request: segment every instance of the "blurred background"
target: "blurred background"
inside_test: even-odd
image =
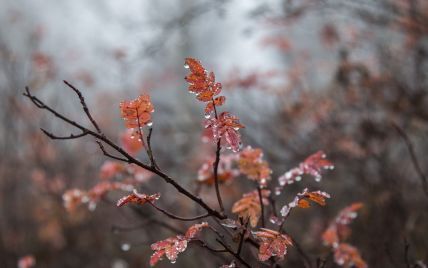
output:
[[[99,183],[105,158],[92,138],[67,141],[51,141],[40,130],[40,126],[61,136],[75,131],[48,114],[36,109],[22,94],[27,84],[44,101],[72,118],[89,126],[76,97],[61,81],[66,80],[81,89],[95,118],[108,136],[118,141],[125,129],[118,110],[119,101],[135,98],[143,92],[150,93],[155,106],[153,148],[160,166],[189,189],[198,188],[196,181],[199,167],[214,154],[214,147],[202,142],[203,107],[188,93],[185,81],[184,57],[199,58],[206,68],[214,71],[227,99],[224,109],[238,116],[246,128],[241,131],[244,144],[262,148],[273,171],[273,187],[278,177],[318,150],[324,150],[337,168],[325,175],[321,183],[308,179],[289,187],[280,198],[279,204],[287,203],[304,187],[318,188],[333,195],[326,207],[299,211],[288,218],[285,228],[297,240],[312,259],[327,258],[327,267],[335,267],[328,249],[322,245],[321,234],[339,210],[353,202],[362,201],[365,205],[354,224],[349,242],[358,248],[370,267],[406,267],[406,261],[419,267],[428,262],[428,190],[426,185],[428,138],[428,2],[424,0],[298,0],[241,1],[233,0],[199,1],[99,0],[91,1],[1,0],[0,8],[0,267],[16,267],[19,258],[33,255],[38,267],[147,267],[151,252],[149,244],[174,234],[158,222],[170,220],[148,208],[142,209],[143,217],[126,208],[117,209],[114,203],[124,193],[112,192],[100,199],[96,206],[82,206],[69,212],[64,206],[62,196],[69,189],[90,189]],[[193,205],[157,178],[143,173],[142,189],[147,193],[162,192],[161,204],[185,215],[195,210]],[[196,246],[191,246],[187,252],[180,255],[175,267],[217,267],[226,262]],[[253,186],[244,179],[235,178],[230,185],[222,188],[227,209]],[[303,267],[295,250],[291,249],[282,267]],[[203,185],[201,196],[216,207],[213,188]],[[171,222],[184,231],[188,223]],[[173,267],[167,260],[157,267]],[[247,251],[249,257],[256,251]]]

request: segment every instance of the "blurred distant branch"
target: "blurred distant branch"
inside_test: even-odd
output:
[[[404,141],[410,154],[413,165],[422,183],[422,187],[425,194],[428,198],[428,185],[427,178],[423,171],[422,170],[414,150],[414,147],[408,136],[403,129],[396,124],[392,123],[393,126]]]

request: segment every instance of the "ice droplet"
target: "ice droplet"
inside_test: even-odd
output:
[[[124,251],[129,251],[131,247],[132,246],[128,243],[123,243],[121,246],[121,250]]]
[[[151,121],[147,123],[147,126],[151,127],[152,125],[153,127],[153,122]]]
[[[210,115],[212,114],[208,113],[203,116],[207,119],[208,119],[212,116]]]
[[[187,69],[189,69],[189,65],[188,64],[184,64],[184,68]]]

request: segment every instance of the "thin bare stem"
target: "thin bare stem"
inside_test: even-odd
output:
[[[241,224],[244,225],[244,228],[241,233],[240,240],[238,246],[238,248],[236,254],[239,255],[240,255],[240,254],[242,250],[244,240],[246,232],[247,232],[248,222],[249,224],[249,219],[248,217],[245,223],[245,226],[242,220],[242,217],[241,220]]]
[[[53,134],[42,128],[40,128],[43,133],[50,138],[54,140],[61,140],[76,139],[85,136],[89,134],[88,132],[83,132],[80,134],[71,134],[68,136],[58,136]]]
[[[129,160],[127,160],[127,159],[115,156],[107,152],[102,143],[98,140],[96,141],[104,155],[113,159],[114,159],[125,162],[129,162]]]
[[[298,253],[302,259],[303,262],[305,267],[307,268],[311,268],[311,261],[309,257],[305,252],[301,246],[289,233],[285,232],[284,232],[286,235],[290,237],[293,243],[293,245],[296,249]]]
[[[250,268],[251,266],[237,254],[225,243],[218,239],[216,239],[217,242],[223,246],[225,250],[226,250],[232,255],[242,264],[246,267],[248,267]]]
[[[77,95],[81,103],[82,107],[88,118],[91,122],[93,126],[94,126],[98,133],[101,133],[101,130],[96,122],[93,118],[87,106],[84,98],[81,92],[76,88],[68,82],[64,80],[63,82],[74,91]]]
[[[406,144],[408,150],[410,154],[413,165],[416,171],[419,176],[422,183],[422,187],[425,194],[428,198],[428,180],[421,167],[417,158],[416,154],[414,150],[414,147],[408,136],[403,129],[398,126],[397,124],[393,123],[392,124],[393,126],[402,138]]]
[[[262,226],[264,229],[265,225],[265,217],[263,201],[262,196],[262,190],[260,186],[258,184],[257,188],[259,199],[261,210],[261,220]]]
[[[216,249],[212,248],[209,246],[203,241],[198,239],[195,239],[190,241],[199,243],[200,247],[201,245],[202,247],[207,249],[212,252],[221,253],[227,253],[228,251],[224,249]]]
[[[217,142],[216,149],[216,156],[215,161],[213,165],[213,170],[215,186],[215,189],[221,213],[225,212],[224,211],[224,207],[223,204],[219,187],[218,169],[219,167],[220,160],[221,154],[220,156],[221,148],[221,138],[219,137]],[[212,102],[215,114],[215,118],[218,119],[218,115],[214,101],[213,99]]]
[[[410,245],[405,237],[404,242],[404,261],[407,268],[410,268],[411,266],[409,258],[409,251]]]
[[[151,145],[151,138],[153,130],[152,126],[151,128],[150,126],[149,132],[146,139],[147,145],[147,153],[149,157],[151,164],[151,166],[159,170],[160,168],[158,166],[154,157]]]
[[[178,216],[171,213],[159,207],[152,202],[148,202],[149,204],[157,210],[161,212],[170,218],[182,221],[194,221],[200,219],[205,218],[210,216],[210,214],[208,213],[201,215],[193,217],[187,218]]]

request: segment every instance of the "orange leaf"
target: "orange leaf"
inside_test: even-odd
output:
[[[244,218],[249,218],[251,226],[253,227],[257,226],[261,213],[261,209],[259,197],[257,190],[249,193],[243,195],[243,198],[234,203],[232,209],[232,213],[235,213]],[[263,204],[266,205],[268,204],[268,199],[266,198],[270,195],[270,191],[263,189],[262,192],[262,196]]]

